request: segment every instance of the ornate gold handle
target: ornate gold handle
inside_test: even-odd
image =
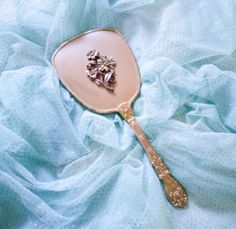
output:
[[[160,180],[162,181],[166,195],[169,201],[173,206],[177,207],[182,208],[186,207],[187,201],[187,195],[182,185],[171,175],[169,170],[166,167],[161,158],[151,145],[149,141],[140,127],[134,116],[131,106],[130,102],[126,102],[119,105],[117,110],[129,124],[131,126],[144,149],[150,161]]]

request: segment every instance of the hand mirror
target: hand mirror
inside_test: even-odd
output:
[[[104,114],[107,113],[118,112],[133,129],[137,138],[143,147],[155,171],[162,183],[168,200],[172,205],[183,209],[187,203],[187,195],[182,185],[172,176],[162,160],[150,143],[138,124],[132,111],[131,104],[139,93],[141,85],[139,71],[133,54],[127,43],[119,32],[113,29],[97,29],[85,32],[63,43],[55,52],[52,58],[52,62],[60,80],[67,90],[80,102],[86,107],[95,112]]]

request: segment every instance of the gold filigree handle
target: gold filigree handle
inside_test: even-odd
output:
[[[140,127],[134,116],[131,106],[130,102],[126,102],[119,105],[117,110],[123,117],[132,128],[134,131],[137,137],[144,149],[151,163],[159,178],[163,184],[166,195],[169,201],[173,206],[177,207],[182,208],[186,207],[187,201],[187,195],[182,185],[171,175],[169,170],[166,167],[161,158],[151,145],[149,141]]]

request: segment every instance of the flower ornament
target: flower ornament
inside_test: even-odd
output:
[[[111,92],[115,91],[114,90],[114,86],[116,82],[115,75],[115,71],[116,63],[113,59],[112,57],[109,57],[101,55],[100,54],[97,50],[91,50],[87,53],[87,57],[89,61],[89,62],[86,67],[87,68],[86,72],[89,79],[95,82],[98,86],[102,86],[104,87]]]

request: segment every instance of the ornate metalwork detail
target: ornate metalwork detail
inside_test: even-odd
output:
[[[128,123],[132,122],[134,120],[134,116],[131,106],[130,102],[123,102],[125,103],[121,103],[118,107],[118,111]]]
[[[103,86],[112,93],[114,90],[114,86],[116,82],[115,75],[115,70],[116,64],[113,58],[105,56],[100,55],[100,53],[96,50],[92,50],[87,53],[88,60],[90,61],[88,65],[86,66],[87,70],[86,71],[88,78],[98,85],[99,86]]]
[[[180,183],[172,177],[169,171],[166,167],[161,158],[160,158],[152,147],[153,146],[149,146],[148,148],[147,146],[147,152],[152,165],[157,174],[162,182],[168,199],[173,205],[177,207],[182,208],[186,207],[187,201],[187,195],[184,189]]]
[[[145,150],[150,161],[153,167],[159,178],[163,184],[165,191],[167,197],[170,203],[176,207],[182,208],[186,207],[187,201],[187,195],[183,187],[182,186],[176,179],[171,176],[170,172],[165,165],[161,158],[152,146],[145,135],[135,119],[131,108],[131,104],[128,102],[127,102],[120,104],[118,107],[118,111],[130,125],[134,131],[138,139],[142,145]]]
[[[168,199],[173,205],[177,207],[182,208],[186,207],[187,201],[188,200],[187,195],[184,189],[180,183],[176,180],[169,174],[168,174],[162,179],[164,187],[164,188],[166,192],[166,195]]]

